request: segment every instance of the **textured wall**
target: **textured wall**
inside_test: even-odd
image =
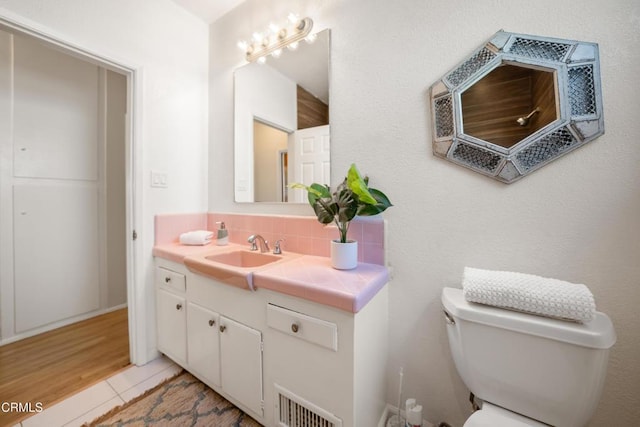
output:
[[[638,334],[640,293],[640,147],[637,140],[640,130],[640,87],[637,83],[640,43],[640,4],[635,0],[617,0],[607,3],[598,0],[515,2],[504,0],[463,1],[309,0],[249,0],[211,27],[209,211],[311,214],[309,206],[250,205],[233,203],[233,172],[233,68],[244,63],[235,43],[292,11],[313,17],[317,27],[332,29],[331,111],[332,127],[332,175],[337,179],[354,160],[371,178],[373,185],[386,193],[396,205],[384,214],[389,222],[389,259],[393,272],[390,299],[391,354],[388,402],[395,402],[399,367],[404,366],[405,397],[412,396],[425,406],[425,417],[432,422],[446,421],[459,426],[470,412],[466,389],[458,377],[450,357],[439,298],[442,286],[459,286],[464,265],[519,271],[587,284],[594,293],[598,309],[611,315],[619,337],[612,351],[605,391],[591,426],[634,426],[640,418],[637,396],[640,391],[640,338]],[[511,185],[502,184],[432,156],[427,95],[428,87],[498,30],[596,42],[600,45],[606,135]]]

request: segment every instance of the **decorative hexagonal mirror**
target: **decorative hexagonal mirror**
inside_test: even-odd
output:
[[[598,44],[510,33],[499,31],[467,59],[450,71],[430,88],[433,132],[433,153],[438,156],[506,183],[511,183],[604,133],[598,50]]]

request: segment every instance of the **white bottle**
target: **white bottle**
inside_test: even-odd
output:
[[[219,224],[219,228],[217,231],[217,235],[216,244],[219,246],[223,246],[228,244],[228,232],[227,230],[224,222],[216,222],[216,224]]]
[[[406,427],[422,427],[422,406],[416,404],[416,399],[407,399],[405,406],[406,423]]]

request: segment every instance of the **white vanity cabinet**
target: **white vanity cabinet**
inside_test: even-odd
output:
[[[190,310],[197,311],[192,322],[188,322],[189,336],[189,364],[188,369],[204,382],[256,419],[262,422],[264,413],[263,408],[263,339],[262,328],[264,315],[259,314],[259,296],[255,292],[227,285],[206,277],[188,272],[188,282],[187,295]],[[208,328],[210,319],[216,322],[215,331],[200,333],[201,328]],[[206,342],[190,344],[192,340],[206,340]],[[203,367],[195,362],[202,361]],[[192,333],[190,328],[197,325]],[[208,337],[215,332],[216,337]]]
[[[262,333],[255,315],[257,306],[253,307],[251,301],[256,301],[255,293],[229,286],[190,272],[182,265],[156,257],[156,285],[158,349],[216,391],[259,421],[263,418],[263,388]]]
[[[158,349],[266,427],[320,425],[330,427],[370,427],[377,424],[386,404],[386,366],[388,350],[388,287],[384,286],[356,313],[257,286],[256,292],[235,287],[189,271],[186,266],[156,257],[156,272]]]
[[[249,327],[192,302],[188,302],[187,321],[188,369],[213,387],[220,387],[227,394],[243,404],[258,414],[262,414],[262,335],[260,331]]]
[[[186,301],[184,292],[185,276],[177,272],[165,268],[157,267],[155,276],[156,286],[157,341],[158,349],[162,352],[181,365],[185,365],[187,361],[187,336]]]

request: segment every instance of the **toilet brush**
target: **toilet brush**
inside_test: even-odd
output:
[[[387,420],[386,427],[403,427],[402,420],[400,413],[401,409],[400,410],[403,382],[403,367],[401,367],[399,374],[399,383],[398,402],[397,407],[398,413],[395,415],[393,415]]]

